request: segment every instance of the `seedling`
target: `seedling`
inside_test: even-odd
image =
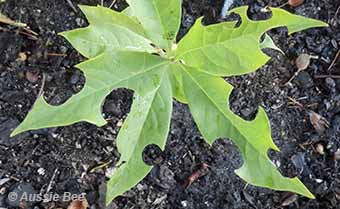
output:
[[[323,22],[298,16],[277,8],[271,8],[272,16],[269,20],[253,21],[247,17],[248,6],[244,6],[231,10],[242,18],[242,23],[236,27],[236,22],[225,22],[207,26],[202,25],[202,18],[199,18],[189,32],[178,44],[174,42],[180,26],[181,14],[181,0],[127,0],[130,6],[121,13],[102,7],[79,6],[90,23],[88,27],[61,33],[88,60],[77,65],[86,77],[86,83],[82,90],[60,106],[51,106],[40,96],[23,122],[13,131],[12,136],[28,130],[70,125],[83,120],[101,127],[107,123],[101,114],[102,104],[105,98],[113,89],[126,88],[134,90],[134,98],[131,110],[116,139],[118,149],[121,154],[120,165],[116,170],[108,183],[107,202],[122,194],[143,179],[152,168],[142,161],[142,151],[148,144],[154,144],[163,149],[168,135],[172,109],[172,98],[187,104],[200,131],[207,142],[211,145],[217,138],[230,138],[238,147],[243,156],[244,164],[236,171],[237,175],[250,184],[282,191],[291,191],[313,199],[313,194],[296,178],[286,178],[279,173],[267,155],[268,149],[279,150],[272,140],[269,121],[263,108],[259,108],[257,116],[253,121],[246,121],[234,114],[229,108],[229,97],[233,87],[225,81],[223,77],[246,74],[255,71],[268,61],[269,57],[261,51],[259,40],[266,31],[277,27],[286,26],[290,34],[307,28],[328,26]]]

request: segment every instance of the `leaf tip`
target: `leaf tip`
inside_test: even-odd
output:
[[[11,133],[10,136],[11,137],[13,137],[19,134],[21,132],[17,129],[19,128],[14,129]]]

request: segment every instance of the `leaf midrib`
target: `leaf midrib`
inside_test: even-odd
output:
[[[246,138],[243,133],[234,125],[224,112],[214,101],[204,89],[191,75],[181,64],[181,67],[187,74],[191,79],[202,91],[208,98],[210,101],[222,114],[230,123],[238,132],[246,142],[246,144],[247,144],[251,145],[254,149],[258,151],[258,153],[260,153],[260,155],[266,157],[266,155],[264,155],[260,152],[259,152],[255,146],[247,140],[247,136]],[[227,137],[229,136],[225,136],[223,137]],[[222,137],[224,136],[219,136]],[[235,140],[237,139],[232,139]]]
[[[163,65],[169,64],[169,61],[166,61],[166,62],[155,65],[149,69],[145,71],[141,71],[131,76],[116,82],[117,83],[111,84],[113,85],[108,85],[104,84],[101,88],[94,88],[87,85],[87,87],[94,89],[91,93],[90,91],[89,94],[82,95],[79,99],[85,99],[83,98],[93,95],[91,94],[96,94],[96,93],[107,89],[111,89],[117,87],[119,88],[119,84],[126,81],[138,76],[142,74],[147,73],[153,70],[154,69],[159,67]],[[71,101],[70,103],[67,104],[71,104]],[[100,79],[95,79],[98,80]],[[80,97],[80,92],[79,95]]]
[[[256,40],[256,33],[252,33],[248,35],[244,35],[238,36],[234,38],[230,38],[224,41],[213,43],[206,44],[202,45],[199,47],[193,48],[186,51],[176,56],[178,58],[177,60],[181,58],[187,54],[192,52],[194,51],[203,50],[205,48],[211,47],[215,45],[220,45],[224,46],[224,44],[228,43],[230,41],[234,41],[238,39],[242,38],[242,39],[246,37],[254,38]]]

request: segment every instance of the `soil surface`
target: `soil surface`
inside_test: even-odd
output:
[[[203,209],[207,208],[222,209],[240,209],[257,208],[262,209],[285,208],[313,209],[340,208],[340,78],[333,75],[340,75],[339,59],[334,61],[340,45],[340,2],[333,0],[306,0],[304,4],[296,8],[285,6],[284,8],[296,14],[318,19],[329,23],[330,28],[312,29],[288,36],[285,28],[275,29],[270,32],[276,44],[285,52],[285,56],[275,51],[265,50],[273,57],[270,62],[255,73],[228,79],[235,87],[231,99],[231,108],[237,114],[246,119],[253,119],[260,104],[266,109],[271,122],[273,139],[281,149],[280,153],[269,152],[273,161],[286,176],[298,176],[315,195],[317,199],[311,200],[285,192],[277,192],[248,185],[233,173],[243,162],[236,147],[228,139],[219,139],[211,147],[203,140],[194,123],[186,105],[175,102],[170,133],[165,151],[158,151],[154,147],[146,150],[161,159],[146,178],[132,189],[114,200],[108,208],[131,209],[143,208],[174,209]],[[68,192],[75,194],[85,193],[90,209],[104,209],[105,183],[119,158],[114,142],[120,125],[130,110],[132,92],[122,89],[113,91],[107,98],[103,108],[104,113],[109,122],[106,126],[99,128],[84,122],[66,127],[45,129],[25,133],[13,138],[9,138],[10,131],[20,123],[31,108],[41,89],[43,74],[45,78],[44,94],[51,104],[60,104],[82,88],[84,81],[82,73],[72,66],[84,60],[62,37],[56,33],[84,26],[88,24],[79,9],[74,10],[66,0],[5,0],[0,6],[0,12],[17,21],[26,22],[37,35],[33,35],[16,27],[0,24],[0,208],[29,208],[33,209],[54,208],[67,208],[68,202],[56,201],[22,203],[11,201],[8,196],[9,192],[48,193],[62,194]],[[180,36],[184,35],[198,17],[204,15],[206,24],[222,21],[219,16],[223,2],[210,0],[183,0],[183,16]],[[278,6],[286,2],[277,0],[238,0],[231,6],[250,5],[249,15],[254,19],[261,19],[260,10],[267,5]],[[319,57],[313,60],[307,69],[299,74],[288,85],[284,85],[297,71],[294,61],[302,52]],[[317,131],[310,121],[311,110],[322,116],[331,124],[325,131]],[[199,172],[202,176],[185,189],[182,187],[193,172]],[[75,0],[73,5],[82,4],[95,5],[100,4],[100,0]],[[127,5],[123,1],[117,1],[113,8],[120,11]],[[110,5],[111,1],[104,0],[104,6]]]

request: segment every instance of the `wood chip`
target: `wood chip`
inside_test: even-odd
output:
[[[315,129],[319,134],[323,133],[326,129],[327,128],[329,127],[329,123],[325,118],[318,114],[313,111],[310,111],[309,114],[311,124],[312,124]]]

